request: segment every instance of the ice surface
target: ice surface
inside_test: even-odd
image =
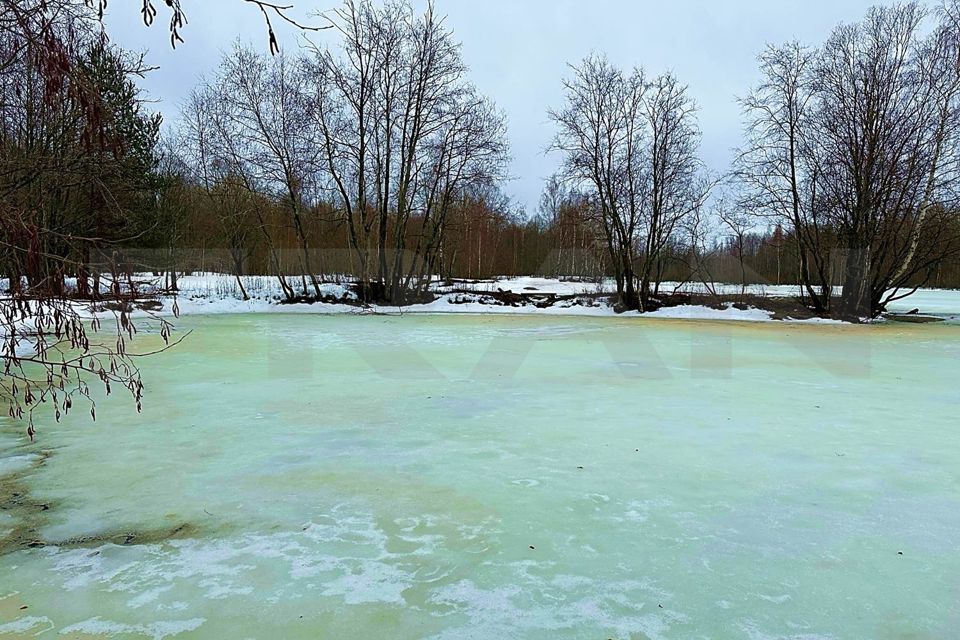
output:
[[[27,443],[21,425],[0,422],[0,468],[14,469],[32,504],[49,504],[37,526],[48,546],[0,555],[0,634],[54,629],[43,637],[202,638],[947,638],[960,626],[960,445],[955,428],[960,396],[955,378],[960,328],[949,325],[816,326],[606,318],[459,316],[352,317],[273,314],[183,318],[179,329],[194,331],[180,347],[142,362],[147,389],[142,417],[120,396],[101,401],[98,424],[88,424],[80,410],[61,426],[41,418],[37,444]]]

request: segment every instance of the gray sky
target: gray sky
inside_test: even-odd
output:
[[[640,65],[653,75],[671,69],[689,88],[699,105],[703,138],[702,157],[711,169],[724,172],[740,139],[740,113],[736,101],[757,79],[755,58],[766,44],[796,39],[813,44],[821,43],[837,23],[859,20],[874,0],[596,0],[435,0],[459,40],[474,83],[507,113],[514,162],[507,193],[533,213],[545,179],[558,167],[558,158],[543,153],[554,131],[546,115],[548,107],[561,105],[561,79],[568,73],[567,63],[577,62],[592,51],[605,51],[614,62],[625,67]],[[221,53],[239,36],[267,50],[266,31],[258,10],[238,0],[182,0],[190,23],[183,33],[186,42],[172,52],[164,21],[147,30],[141,22],[137,0],[113,0],[106,22],[114,41],[128,48],[148,51],[148,61],[161,67],[142,83],[168,121],[176,120],[179,104],[201,75],[216,66]],[[333,8],[340,0],[292,0],[297,18]],[[288,52],[298,47],[298,36],[288,29],[278,28],[281,43]],[[330,31],[311,36],[320,43],[331,36]]]

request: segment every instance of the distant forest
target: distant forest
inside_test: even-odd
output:
[[[589,283],[613,276],[604,242],[604,234],[587,200],[569,195],[532,214],[516,206],[499,192],[470,196],[458,202],[446,224],[443,251],[437,258],[435,273],[442,281],[484,279],[500,276],[537,276],[574,279]],[[257,205],[262,211],[263,223],[275,230],[269,241],[260,234],[259,219],[243,227],[230,227],[230,231],[247,237],[240,260],[235,261],[229,236],[209,214],[201,194],[194,194],[195,205],[185,207],[168,243],[129,253],[137,267],[163,274],[175,265],[179,272],[215,272],[248,275],[274,275],[276,271],[271,248],[278,248],[280,270],[292,277],[300,273],[297,232],[285,223],[282,203],[264,199]],[[699,282],[702,277],[717,283],[776,285],[800,283],[800,263],[795,236],[781,226],[731,228],[718,220],[714,225],[710,240],[693,252],[689,242],[671,243],[664,251],[656,269],[660,281],[674,283]],[[344,280],[354,273],[347,226],[325,207],[309,212],[305,235],[326,280]],[[960,289],[960,255],[953,253],[928,273],[917,274],[910,282],[923,287]],[[840,287],[844,255],[841,250],[832,260],[833,283]]]

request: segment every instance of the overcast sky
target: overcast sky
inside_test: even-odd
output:
[[[810,44],[821,43],[836,24],[858,20],[876,0],[501,0],[436,0],[437,12],[444,14],[460,43],[474,83],[507,113],[513,158],[512,180],[505,189],[518,202],[534,212],[545,179],[557,169],[558,158],[544,153],[554,131],[546,115],[547,108],[561,105],[561,79],[568,73],[567,64],[577,62],[592,51],[604,51],[616,63],[626,67],[638,64],[654,75],[671,69],[686,84],[699,104],[703,138],[702,157],[712,170],[724,171],[740,138],[740,113],[736,101],[757,79],[755,58],[767,43],[779,43],[795,38]],[[161,67],[142,83],[168,122],[176,119],[180,103],[202,73],[209,72],[238,35],[267,51],[266,32],[257,9],[238,0],[181,0],[191,22],[183,32],[186,42],[171,50],[165,22],[146,29],[140,19],[139,1],[113,0],[107,22],[113,40],[124,47],[148,51],[148,61]],[[308,21],[308,15],[333,8],[339,0],[293,0],[296,16]],[[290,52],[298,47],[298,35],[287,29],[278,29],[282,45]],[[319,43],[332,36],[327,32],[313,36]]]

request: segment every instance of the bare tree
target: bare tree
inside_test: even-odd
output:
[[[551,148],[563,153],[565,176],[579,184],[589,185],[597,203],[618,291],[618,305],[624,309],[637,309],[639,304],[636,288],[635,263],[635,243],[645,204],[643,150],[645,141],[644,102],[647,86],[642,70],[636,69],[626,75],[602,55],[591,55],[578,66],[571,67],[573,77],[564,81],[565,105],[558,110],[550,110],[549,115],[559,128]]]
[[[292,300],[297,295],[287,278],[274,235],[266,221],[256,198],[259,186],[255,172],[248,159],[250,153],[238,127],[237,119],[230,115],[230,101],[225,94],[231,90],[223,83],[202,82],[192,93],[182,109],[178,136],[181,141],[181,153],[190,168],[192,182],[200,186],[211,203],[227,238],[233,259],[235,276],[245,297],[241,276],[243,258],[246,254],[246,240],[251,227],[262,235],[267,247],[273,272],[277,278],[285,299]],[[253,225],[239,224],[252,215],[256,219]]]
[[[913,222],[908,231],[908,242],[897,250],[885,286],[891,290],[880,305],[885,305],[901,296],[901,289],[907,288],[911,294],[932,275],[934,269],[947,257],[960,251],[960,239],[951,233],[949,222],[942,220],[947,213],[945,207],[956,207],[960,169],[960,60],[960,0],[950,0],[941,8],[939,28],[920,46],[919,59],[923,81],[929,85],[928,105],[931,110],[927,144],[930,148],[926,179]],[[928,255],[917,257],[924,245],[936,247]],[[918,274],[926,274],[922,281],[917,281]]]
[[[567,235],[569,231],[564,217],[565,211],[568,206],[570,195],[560,176],[554,175],[549,178],[541,195],[538,207],[538,215],[544,228],[555,230],[557,237],[555,242],[556,246],[555,264],[552,268],[552,274],[560,277],[575,275],[572,268],[566,267],[564,252],[568,243]]]
[[[307,110],[306,96],[302,90],[305,80],[301,61],[280,54],[268,59],[247,48],[236,45],[232,54],[224,58],[218,80],[221,85],[220,98],[226,100],[226,115],[231,121],[235,133],[244,147],[247,172],[260,192],[280,196],[287,207],[300,250],[300,274],[309,279],[318,300],[322,295],[317,271],[314,267],[305,224],[309,200],[315,195],[316,171],[320,141]]]
[[[335,20],[343,40],[341,58],[330,50],[316,51],[316,64],[311,76],[312,112],[321,132],[322,157],[347,221],[351,247],[357,259],[355,271],[364,287],[370,283],[372,266],[370,257],[373,230],[378,218],[372,209],[371,160],[376,113],[375,95],[378,82],[377,52],[383,50],[374,43],[381,29],[379,18],[369,4],[349,2],[335,12]]]
[[[915,287],[931,276],[937,263],[960,250],[960,242],[944,219],[956,198],[958,173],[960,74],[956,0],[952,0],[937,15],[937,22],[929,29],[931,14],[916,1],[871,9],[862,22],[838,27],[821,49],[813,51],[794,45],[770,50],[760,59],[765,81],[744,104],[748,119],[748,144],[736,172],[750,188],[748,201],[756,210],[788,220],[799,247],[801,281],[818,311],[828,311],[832,304],[831,257],[841,262],[843,287],[837,314],[849,318],[875,317],[901,289]]]
[[[464,80],[465,69],[458,45],[431,4],[419,16],[406,2],[392,2],[379,7],[368,0],[348,1],[330,17],[342,39],[340,51],[316,49],[312,72],[313,114],[320,132],[323,164],[331,189],[344,212],[365,298],[399,302],[412,290],[419,291],[434,270],[436,257],[441,245],[446,215],[465,188],[495,179],[502,171],[506,155],[504,116]],[[416,226],[414,247],[407,247],[412,224]]]
[[[740,297],[741,303],[746,295],[747,283],[747,269],[745,259],[745,247],[746,239],[753,226],[751,216],[744,210],[733,204],[726,197],[719,197],[714,205],[715,214],[723,228],[723,234],[729,239],[729,244],[735,251],[740,274]]]
[[[685,280],[677,283],[673,293],[678,293],[690,282],[695,280],[702,284],[706,292],[715,297],[719,297],[716,285],[717,281],[711,268],[711,264],[717,255],[717,246],[714,241],[717,234],[717,216],[709,215],[704,206],[693,211],[691,215],[682,221],[681,225],[686,249],[687,265],[687,276]]]
[[[780,47],[769,47],[759,58],[762,81],[741,103],[746,123],[745,134],[746,143],[735,162],[733,176],[739,183],[742,196],[738,205],[760,217],[767,218],[792,230],[798,253],[800,285],[816,311],[823,313],[829,311],[832,294],[825,214],[816,207],[818,171],[811,149],[816,142],[812,117],[816,95],[812,70],[817,53],[794,42]]]
[[[652,296],[658,291],[665,250],[677,238],[683,220],[701,208],[712,187],[704,176],[697,152],[700,136],[695,117],[696,109],[686,90],[670,73],[648,82],[641,68],[626,74],[600,55],[591,55],[573,70],[573,78],[564,82],[566,102],[562,109],[549,112],[559,129],[551,147],[563,154],[565,176],[576,183],[588,186],[597,203],[618,290],[618,305],[625,309],[648,309],[654,306]]]
[[[671,73],[656,78],[651,84],[644,99],[644,112],[649,132],[648,149],[644,156],[647,166],[645,192],[649,201],[646,208],[643,228],[643,249],[639,272],[639,290],[641,309],[651,309],[651,295],[658,294],[664,253],[670,244],[677,239],[677,233],[683,220],[702,207],[713,187],[705,177],[703,165],[698,156],[700,134],[696,120],[696,107],[686,90]]]
[[[957,55],[957,34],[948,21],[925,39],[921,31],[928,12],[913,2],[885,8],[873,8],[861,23],[838,28],[825,45],[817,65],[817,106],[818,166],[822,176],[824,206],[828,211],[847,252],[844,262],[842,303],[839,313],[846,317],[870,317],[882,310],[886,290],[904,284],[893,280],[903,278],[917,252],[915,248],[935,199],[946,197],[955,188],[958,108],[960,60]]]

